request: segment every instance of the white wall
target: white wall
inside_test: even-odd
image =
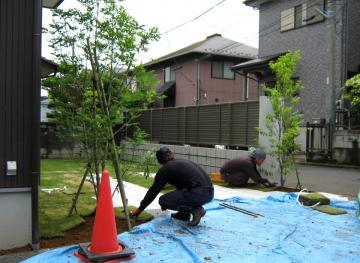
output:
[[[7,249],[17,247],[21,247],[31,243],[31,229],[32,225],[31,212],[31,192],[30,188],[24,188],[18,189],[5,188],[0,190],[0,249]]]
[[[266,96],[260,96],[259,101],[260,99],[259,108],[259,128],[266,132],[267,131],[264,120],[267,113],[272,112],[272,107],[270,102]],[[267,155],[267,157],[265,161],[262,165],[262,169],[264,169],[272,173],[274,177],[273,180],[278,181],[281,179],[277,177],[277,163],[274,157],[273,157],[268,154]],[[268,153],[270,148],[270,141],[268,136],[266,136],[259,134],[259,143],[261,147],[262,148]]]

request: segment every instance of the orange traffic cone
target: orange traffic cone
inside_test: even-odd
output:
[[[86,262],[117,262],[129,259],[135,257],[134,251],[121,242],[117,240],[117,231],[112,199],[109,176],[109,172],[105,169],[102,174],[95,217],[92,236],[92,242],[80,244],[80,249],[74,255]]]

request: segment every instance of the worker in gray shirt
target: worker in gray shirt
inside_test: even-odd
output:
[[[261,165],[266,158],[266,154],[264,150],[252,148],[249,152],[249,157],[237,157],[228,161],[224,164],[220,170],[221,178],[231,186],[242,187],[246,186],[247,183],[250,178],[256,183],[261,184],[268,187],[275,186],[275,184],[270,182],[268,179],[261,177],[256,167]]]

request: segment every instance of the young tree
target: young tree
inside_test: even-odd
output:
[[[269,137],[270,147],[268,151],[270,155],[274,157],[277,161],[281,186],[284,186],[287,176],[291,172],[295,170],[298,182],[297,187],[301,187],[295,160],[295,155],[300,149],[299,145],[295,143],[295,139],[300,135],[300,125],[303,120],[302,116],[297,109],[300,98],[299,93],[302,88],[300,80],[294,80],[293,76],[296,69],[297,62],[301,57],[300,52],[296,52],[290,52],[269,63],[269,67],[274,73],[276,77],[276,82],[274,87],[263,86],[263,91],[267,94],[274,112],[270,112],[265,115],[265,124],[266,130],[260,130],[261,134]]]
[[[89,152],[89,161],[95,165],[98,180],[99,163],[104,167],[110,153],[114,167],[124,207],[129,229],[131,228],[119,160],[119,152],[121,148],[116,144],[115,137],[129,127],[136,124],[136,119],[141,111],[154,101],[156,94],[154,87],[156,83],[155,76],[146,71],[142,66],[138,66],[135,58],[138,53],[146,51],[149,43],[159,38],[159,34],[156,28],[146,29],[126,13],[125,9],[114,0],[77,0],[79,8],[71,8],[67,10],[57,9],[53,11],[54,23],[50,25],[51,42],[58,59],[68,66],[70,71],[65,71],[60,74],[51,89],[50,95],[57,108],[54,115],[58,114],[57,120],[64,124],[63,128],[67,130],[67,134],[77,137],[83,142]],[[115,131],[114,127],[119,127]]]

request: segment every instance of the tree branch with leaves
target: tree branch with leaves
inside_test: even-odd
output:
[[[136,120],[141,112],[154,102],[157,96],[155,89],[157,82],[156,76],[151,72],[147,72],[135,59],[137,54],[146,51],[149,43],[159,39],[159,34],[157,29],[153,27],[147,29],[126,13],[125,9],[115,0],[78,0],[79,8],[72,8],[65,10],[57,9],[53,11],[54,22],[48,31],[51,35],[51,44],[60,63],[75,68],[76,72],[62,72],[48,81],[50,97],[54,102],[55,108],[56,122],[70,135],[82,142],[89,153],[88,158],[97,168],[100,161],[104,167],[108,157],[112,160],[121,194],[129,229],[131,228],[119,158],[122,149],[116,142],[115,137],[116,133],[122,133],[125,129],[137,125]],[[75,98],[79,99],[72,109],[68,106]],[[65,93],[61,90],[74,90],[74,93]],[[138,85],[135,89],[131,86],[134,82]],[[115,127],[121,127],[115,131]],[[98,169],[96,173],[98,178]]]
[[[300,99],[299,94],[302,88],[301,82],[293,77],[296,69],[297,62],[301,57],[300,52],[289,52],[284,55],[279,57],[276,61],[270,61],[269,66],[276,78],[276,82],[274,87],[268,87],[264,85],[262,87],[272,106],[273,111],[266,114],[264,119],[266,129],[260,130],[261,134],[269,138],[270,146],[268,153],[276,159],[278,166],[278,170],[280,177],[280,183],[283,188],[288,174],[295,170],[298,182],[297,187],[301,188],[297,167],[295,160],[295,155],[299,152],[300,146],[294,141],[300,134],[300,126],[303,121],[303,115],[299,113],[297,107]]]

